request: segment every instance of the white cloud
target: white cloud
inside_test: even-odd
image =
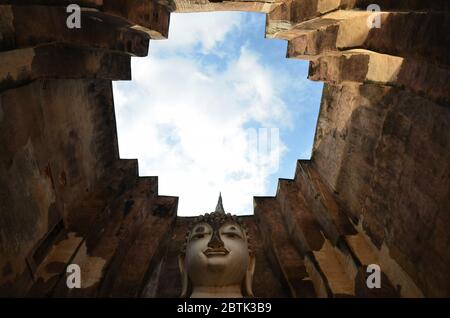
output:
[[[264,127],[288,128],[292,125],[288,111],[280,97],[281,91],[279,81],[271,69],[260,64],[256,53],[244,47],[236,59],[229,60],[219,68],[212,65],[205,67],[205,63],[190,56],[177,54],[165,55],[162,49],[148,58],[132,58],[133,84],[114,83],[114,89],[120,153],[122,158],[139,158],[140,175],[159,175],[159,194],[180,196],[178,213],[183,216],[209,212],[214,209],[219,191],[223,194],[225,210],[233,213],[248,214],[253,212],[252,201],[253,195],[267,195],[267,181],[276,164],[270,154],[263,154],[259,165],[255,163],[248,136],[249,130],[245,128],[251,123]],[[198,25],[189,20],[189,30],[195,35],[179,38],[176,28],[187,29],[183,22],[183,16],[172,17],[172,28],[171,40],[179,40],[178,44],[170,44],[172,52],[184,52],[185,47],[199,42],[204,50],[212,50],[216,44],[225,39],[226,34],[235,28],[236,15],[223,15],[212,23],[208,14],[194,18]],[[214,30],[212,37],[205,29]],[[281,153],[287,148],[280,144]]]
[[[224,40],[227,34],[237,29],[243,22],[242,15],[231,12],[211,12],[209,13],[172,13],[169,31],[169,41],[165,41],[163,48],[166,53],[173,51],[192,51],[198,44],[204,53],[210,53],[216,44]]]

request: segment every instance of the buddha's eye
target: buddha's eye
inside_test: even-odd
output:
[[[236,239],[241,237],[237,234],[233,232],[227,232],[223,234],[228,238]]]
[[[205,237],[205,234],[203,233],[198,233],[194,235],[193,234],[192,239],[200,239]]]

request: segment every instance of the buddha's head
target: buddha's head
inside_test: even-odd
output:
[[[244,224],[237,217],[230,214],[225,214],[220,197],[219,202],[215,212],[205,214],[196,219],[186,237],[185,245],[179,259],[179,265],[182,277],[182,297],[188,297],[197,289],[201,289],[203,296],[212,297],[226,297],[224,291],[238,290],[233,296],[252,297],[252,281],[255,263],[253,254],[249,246],[249,237]]]

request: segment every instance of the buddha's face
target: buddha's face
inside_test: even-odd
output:
[[[190,279],[195,286],[226,286],[240,284],[244,278],[249,264],[249,253],[247,239],[244,231],[236,222],[226,222],[215,228],[208,223],[200,223],[194,226],[189,236],[186,248],[185,263],[185,268]]]

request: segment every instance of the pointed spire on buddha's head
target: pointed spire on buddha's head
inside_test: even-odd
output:
[[[221,213],[225,214],[225,212],[222,201],[221,193],[219,193],[219,197],[218,202],[216,206],[215,212]]]

